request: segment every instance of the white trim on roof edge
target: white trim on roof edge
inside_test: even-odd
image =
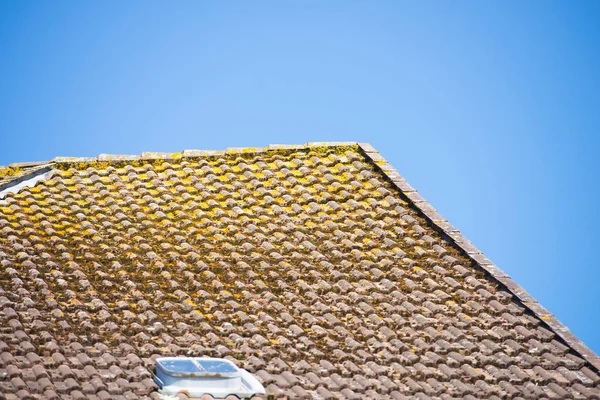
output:
[[[38,182],[47,180],[51,178],[55,172],[55,170],[50,168],[51,167],[46,167],[16,179],[0,187],[0,204],[7,202],[4,200],[7,195],[11,193],[18,193],[22,189],[26,187],[31,187],[35,186]]]

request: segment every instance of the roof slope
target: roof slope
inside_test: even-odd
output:
[[[311,144],[303,146],[277,146],[264,149],[233,149],[223,152],[186,151],[180,154],[144,154],[140,157],[100,157],[94,160],[54,159],[54,176],[8,195],[0,206],[0,393],[7,398],[116,399],[155,396],[151,373],[157,355],[203,355],[227,357],[255,374],[275,397],[304,398],[599,398],[600,390],[597,357],[448,225],[368,144]]]

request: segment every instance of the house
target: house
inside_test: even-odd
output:
[[[218,151],[186,151],[176,154],[144,153],[140,156],[99,156],[95,158],[57,158],[49,162],[15,164],[0,171],[0,397],[8,399],[115,399],[160,398],[152,376],[156,357],[184,355],[228,358],[260,379],[271,398],[354,399],[600,398],[600,359],[445,220],[370,146],[356,143],[311,143],[304,145]]]

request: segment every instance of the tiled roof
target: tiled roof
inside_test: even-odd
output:
[[[600,398],[599,359],[434,211],[369,145],[324,143],[299,146],[274,146],[264,149],[232,149],[222,152],[188,151],[178,154],[149,153],[138,157],[101,156],[94,159],[56,159],[42,166],[55,170],[50,178],[8,194],[0,205],[0,394],[7,398],[94,399],[128,399],[158,396],[151,376],[156,356],[182,355],[226,357],[255,374],[274,398],[420,398]]]

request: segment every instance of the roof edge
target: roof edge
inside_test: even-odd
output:
[[[51,161],[46,162],[37,162],[13,163],[8,166],[0,166],[0,172],[4,173],[0,176],[0,190],[2,190],[12,186],[30,178],[40,173],[40,171],[45,172],[55,164]],[[9,169],[8,173],[5,172]]]
[[[367,143],[358,143],[359,149],[365,157],[373,163],[382,173],[401,193],[407,200],[419,210],[430,223],[452,243],[460,249],[475,264],[522,302],[524,306],[528,309],[554,332],[569,346],[598,371],[600,371],[600,357],[589,348],[549,311],[544,307],[489,259],[444,218],[422,197],[374,147]]]
[[[35,186],[39,181],[43,180],[50,179],[53,173],[52,164],[40,164],[39,167],[36,167],[27,171],[23,174],[14,176],[13,178],[0,185],[0,202],[3,202],[7,194],[12,193],[18,193],[22,188],[27,187]]]
[[[18,168],[54,164],[64,165],[85,163],[83,164],[90,164],[100,162],[127,162],[161,160],[165,161],[178,160],[185,158],[191,158],[214,157],[239,154],[250,155],[270,152],[275,151],[297,151],[314,149],[316,148],[358,146],[358,142],[354,141],[346,142],[309,142],[302,144],[273,144],[262,147],[251,147],[229,148],[222,150],[198,150],[190,149],[179,152],[172,153],[166,152],[143,152],[139,155],[105,154],[101,154],[95,157],[72,157],[58,156],[49,161],[33,162],[24,162],[12,163],[4,168]]]

